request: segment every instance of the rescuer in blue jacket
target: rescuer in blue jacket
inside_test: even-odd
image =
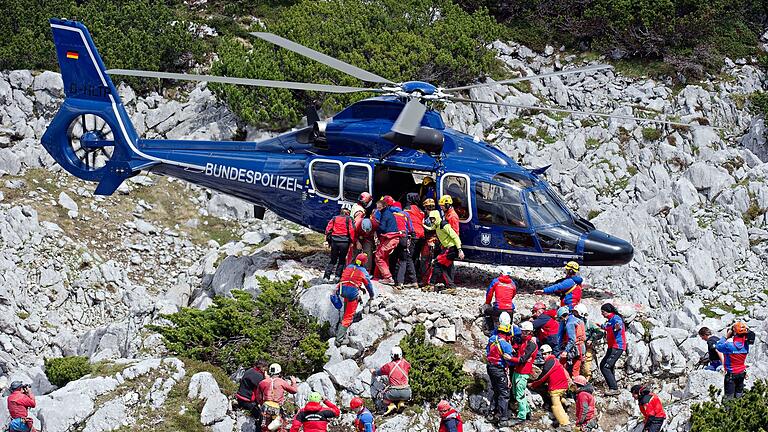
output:
[[[570,261],[565,266],[565,278],[558,282],[543,289],[544,294],[555,294],[559,296],[561,301],[560,306],[567,306],[572,311],[575,306],[580,302],[582,295],[582,287],[583,279],[578,273],[580,268],[579,264],[574,261]]]

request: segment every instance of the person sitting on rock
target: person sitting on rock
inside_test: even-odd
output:
[[[330,219],[325,230],[326,239],[331,249],[330,256],[330,260],[325,269],[323,279],[330,279],[333,273],[337,278],[341,276],[342,271],[346,262],[347,254],[351,244],[355,243],[355,232],[353,219],[350,216],[351,207],[345,204],[341,207],[340,214]]]
[[[566,306],[562,306],[557,311],[558,320],[560,321],[558,336],[559,344],[554,353],[555,356],[559,357],[560,361],[572,377],[580,375],[584,355],[586,336],[585,326],[583,321],[574,316]]]
[[[652,393],[647,386],[638,384],[631,387],[631,392],[634,399],[637,400],[640,411],[644,418],[643,432],[660,432],[666,417],[660,398],[656,394]]]
[[[11,421],[7,429],[13,432],[35,432],[33,420],[28,413],[29,408],[35,408],[36,402],[34,395],[29,384],[25,384],[20,381],[13,381],[10,386],[10,394],[7,399],[7,407]]]
[[[556,283],[543,289],[543,294],[554,294],[560,296],[560,306],[567,306],[572,310],[580,302],[582,295],[582,287],[583,279],[578,273],[580,269],[579,264],[574,261],[570,261],[564,266],[565,273],[565,277]]]
[[[298,390],[296,385],[297,381],[296,377],[290,377],[290,383],[281,377],[282,369],[279,364],[274,363],[269,366],[268,375],[259,384],[258,390],[262,404],[262,412],[265,424],[269,424],[269,421],[281,418],[284,414],[282,407],[285,401],[285,393],[295,394]]]
[[[598,425],[596,420],[595,403],[595,399],[593,395],[594,388],[589,384],[585,376],[575,376],[572,380],[576,388],[574,394],[574,398],[576,402],[576,416],[574,432],[589,432],[598,430]]]
[[[708,356],[702,360],[708,362],[704,369],[711,371],[717,371],[721,369],[724,362],[724,355],[716,349],[716,345],[720,338],[717,336],[712,334],[712,331],[707,327],[701,327],[698,332],[699,337],[707,343]]]
[[[490,335],[486,348],[486,369],[491,384],[493,395],[491,399],[491,409],[498,417],[499,426],[504,427],[510,425],[509,421],[508,408],[510,395],[509,374],[508,375],[509,364],[513,355],[513,349],[510,342],[512,333],[511,319],[510,322],[500,322],[497,331]]]
[[[296,415],[293,420],[290,432],[298,432],[302,430],[305,432],[327,432],[328,428],[328,424],[331,419],[340,416],[340,409],[329,400],[323,397],[320,393],[312,392],[308,397],[308,402]]]
[[[343,315],[337,331],[335,343],[337,347],[346,343],[347,333],[348,328],[352,324],[358,306],[360,302],[360,296],[361,292],[368,292],[371,301],[375,296],[369,274],[364,267],[368,260],[368,256],[364,253],[360,253],[356,258],[355,262],[347,266],[342,273],[339,285],[340,295],[344,302]]]
[[[387,363],[378,369],[369,369],[374,376],[380,376],[384,375],[388,377],[388,385],[383,394],[383,401],[387,408],[385,415],[391,414],[396,410],[401,413],[405,407],[405,403],[411,399],[412,393],[409,383],[408,373],[409,373],[411,366],[409,362],[403,358],[402,349],[398,346],[394,346],[391,350],[390,356],[391,361]]]
[[[257,431],[261,429],[262,418],[261,407],[262,402],[258,391],[259,385],[264,379],[266,375],[264,370],[268,364],[263,360],[259,360],[251,369],[246,370],[240,381],[239,388],[235,396],[239,406],[245,410],[249,410],[254,419]]]
[[[355,430],[358,432],[374,432],[375,428],[374,419],[372,413],[365,407],[363,398],[355,397],[350,400],[349,406],[350,410],[355,413],[356,417],[354,421]]]
[[[449,402],[445,400],[441,400],[437,405],[437,409],[441,419],[438,432],[463,432],[463,421],[459,413],[453,408]]]
[[[724,392],[723,399],[739,398],[743,396],[744,388],[744,383],[746,376],[746,358],[749,352],[750,339],[754,342],[754,335],[743,322],[737,322],[730,328],[729,328],[725,337],[720,338],[716,345],[717,350],[723,354],[724,360],[724,368],[726,372],[724,379]]]
[[[490,282],[486,292],[485,303],[483,307],[483,313],[485,317],[485,325],[488,332],[496,327],[498,317],[502,312],[506,312],[512,317],[515,309],[513,302],[517,288],[510,275],[506,274],[502,274]]]
[[[559,322],[555,319],[556,313],[556,309],[546,310],[546,306],[543,302],[538,302],[533,305],[532,312],[534,333],[536,337],[537,341],[540,346],[545,344],[551,346],[557,346],[559,342],[557,337],[559,332]]]
[[[562,398],[569,385],[569,379],[567,371],[553,354],[550,345],[542,345],[540,350],[544,356],[544,364],[540,373],[536,380],[528,385],[529,388],[534,389],[545,384],[547,385],[547,390],[551,400],[552,411],[561,429],[564,431],[569,424],[569,418],[562,404]]]

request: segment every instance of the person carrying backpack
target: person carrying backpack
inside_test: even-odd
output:
[[[558,318],[560,322],[558,334],[559,345],[554,353],[554,355],[559,357],[560,361],[572,377],[580,375],[585,349],[586,335],[584,322],[569,312],[568,306],[562,306],[557,311]]]
[[[339,295],[343,300],[343,315],[336,334],[335,345],[340,346],[346,343],[347,333],[348,328],[352,324],[360,299],[360,295],[364,287],[369,296],[371,301],[375,296],[372,284],[368,273],[364,266],[368,259],[367,254],[361,253],[356,258],[355,262],[347,266],[342,273],[338,286],[339,291]]]
[[[331,250],[329,264],[326,266],[323,278],[329,280],[335,268],[335,277],[340,277],[343,270],[347,255],[350,246],[355,240],[354,236],[355,232],[354,224],[350,215],[351,207],[345,204],[341,207],[340,214],[331,218],[328,223],[325,232],[327,242]]]

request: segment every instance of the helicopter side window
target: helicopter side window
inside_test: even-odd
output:
[[[441,196],[447,194],[451,196],[453,201],[453,206],[456,212],[459,217],[460,221],[465,222],[469,220],[471,215],[469,207],[468,178],[463,176],[455,175],[446,175],[442,177],[441,185],[442,191]]]
[[[341,163],[326,161],[314,161],[311,165],[310,175],[313,186],[319,195],[334,199],[339,198],[340,187]]]
[[[346,201],[356,202],[362,192],[371,192],[369,187],[370,181],[370,167],[368,166],[348,164],[344,166],[343,175],[343,199]]]
[[[479,181],[475,184],[476,194],[476,203],[479,223],[487,225],[498,225],[524,228],[528,225],[526,221],[524,207],[521,196],[520,190],[510,187],[497,184]]]
[[[544,189],[535,189],[527,192],[527,202],[532,222],[535,226],[566,223],[572,220],[570,216],[558,203],[556,198]]]

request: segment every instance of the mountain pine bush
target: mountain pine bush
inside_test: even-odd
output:
[[[691,409],[690,432],[730,432],[741,431],[768,432],[768,381],[758,380],[750,389],[746,390],[742,398],[721,402],[716,400],[715,395],[721,391],[710,388],[712,401],[693,405]]]
[[[63,387],[69,382],[79,379],[91,372],[91,366],[87,357],[79,356],[71,356],[60,358],[48,358],[44,360],[44,365],[46,376],[50,382],[58,387]]]

